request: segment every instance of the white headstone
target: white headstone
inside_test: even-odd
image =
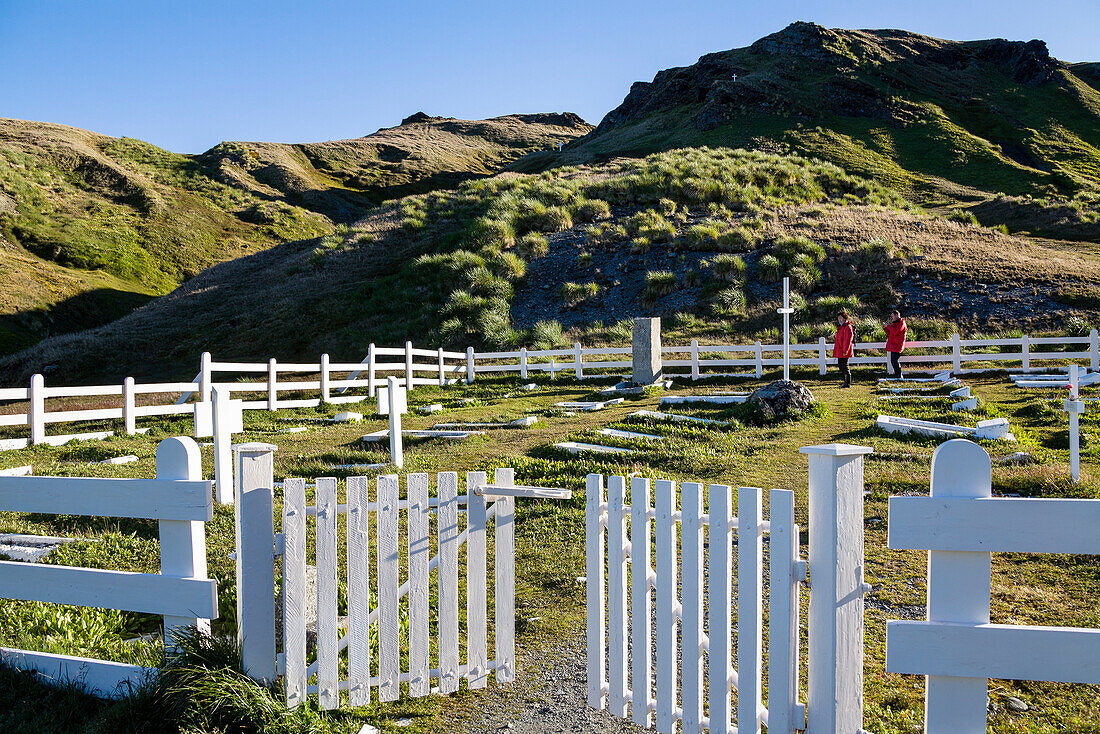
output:
[[[639,317],[634,319],[633,334],[632,364],[633,370],[632,381],[639,385],[649,385],[661,379],[663,375],[661,344],[661,323],[660,318]]]

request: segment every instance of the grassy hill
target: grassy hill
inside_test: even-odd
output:
[[[45,368],[51,381],[193,374],[197,353],[208,349],[220,358],[314,359],[325,350],[346,360],[365,353],[367,342],[546,347],[578,339],[587,343],[627,343],[630,317],[647,313],[665,315],[668,338],[738,339],[775,338],[777,281],[788,274],[796,289],[795,337],[802,342],[833,334],[829,322],[841,307],[860,317],[860,338],[880,337],[879,316],[899,302],[911,313],[914,338],[941,338],[955,330],[1086,329],[1100,307],[1100,247],[1087,243],[1028,239],[980,226],[961,213],[945,217],[917,208],[895,191],[829,164],[791,156],[703,147],[523,176],[509,173],[386,204],[362,220],[321,239],[291,242],[210,268],[171,293],[104,327],[51,339],[0,362],[0,381],[10,384]]]
[[[946,41],[897,30],[837,30],[806,23],[796,23],[747,47],[705,55],[693,66],[663,70],[650,82],[636,82],[620,106],[608,113],[595,131],[565,148],[565,162],[580,163],[621,155],[637,155],[686,146],[730,146],[817,157],[901,191],[925,206],[971,204],[982,222],[1075,239],[1100,239],[1100,75],[1096,64],[1065,64],[1051,57],[1042,41],[1013,42],[1000,39],[965,42]],[[546,153],[521,162],[525,171],[560,162]]]
[[[591,129],[574,115],[513,115],[486,121],[465,121],[416,115],[397,126],[357,140],[299,145],[226,142],[199,156],[176,154],[132,138],[114,138],[61,125],[0,119],[0,354],[15,352],[46,336],[104,324],[176,286],[214,264],[260,251],[282,242],[306,239],[333,232],[335,224],[358,219],[382,200],[437,187],[452,186],[469,177],[487,175],[529,151],[564,142]]]

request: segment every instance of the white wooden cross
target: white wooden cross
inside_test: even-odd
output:
[[[1071,478],[1074,483],[1078,482],[1080,478],[1080,452],[1079,415],[1085,410],[1085,403],[1079,399],[1079,365],[1069,365],[1069,397],[1063,400],[1063,408],[1069,415],[1069,439]]]
[[[790,308],[789,289],[789,278],[783,277],[783,306],[777,309],[777,313],[782,314],[783,318],[783,380],[790,380],[789,370],[790,368],[790,348],[789,317],[795,310]]]
[[[379,415],[389,415],[389,443],[392,463],[398,468],[403,468],[403,455],[401,415],[408,412],[406,388],[398,384],[397,378],[391,376],[387,378],[387,387],[377,389]]]

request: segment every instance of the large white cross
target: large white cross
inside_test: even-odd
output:
[[[1069,397],[1063,400],[1063,408],[1069,415],[1069,439],[1071,474],[1071,480],[1076,484],[1080,479],[1080,452],[1079,415],[1084,412],[1085,403],[1079,399],[1079,390],[1080,382],[1078,365],[1069,365]]]
[[[405,387],[398,384],[397,378],[391,376],[387,378],[387,387],[377,389],[378,414],[389,415],[389,443],[392,463],[398,468],[403,468],[403,453],[401,415],[408,412],[406,391]]]
[[[783,380],[789,380],[790,360],[790,348],[789,317],[795,310],[790,308],[789,293],[789,277],[783,277],[783,306],[777,309],[777,313],[782,314],[783,318]]]

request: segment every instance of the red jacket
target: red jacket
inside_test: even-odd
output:
[[[906,319],[902,318],[894,323],[884,325],[884,329],[888,337],[886,344],[886,351],[900,353],[904,351],[907,331]]]
[[[833,357],[838,358],[851,358],[854,353],[854,327],[851,321],[849,320],[837,328],[833,352]]]

